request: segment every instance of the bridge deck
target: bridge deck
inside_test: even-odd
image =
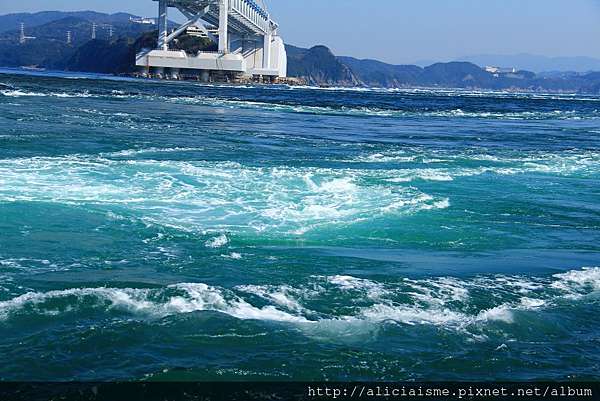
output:
[[[213,72],[226,72],[267,77],[285,77],[287,69],[287,58],[283,39],[277,34],[278,24],[272,20],[261,0],[156,0],[158,4],[158,47],[154,50],[145,50],[136,57],[137,66],[145,66],[149,74],[151,68],[157,69],[161,75],[165,70],[176,75],[178,70],[196,70],[203,71],[204,76]],[[170,49],[169,44],[194,26],[218,45],[218,52],[198,52],[194,55],[181,51]],[[178,9],[188,20],[172,31],[168,30],[168,11],[170,7]]]
[[[250,34],[263,35],[269,32],[272,28],[268,13],[252,0],[229,0],[229,28],[240,34]],[[219,4],[218,0],[169,0],[168,5],[179,9],[191,14],[196,15],[208,10],[202,19],[211,24],[217,26],[219,23]]]

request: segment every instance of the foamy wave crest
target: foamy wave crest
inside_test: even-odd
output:
[[[408,96],[415,95],[419,96],[426,95],[438,97],[494,98],[499,99],[532,99],[555,100],[568,100],[581,101],[600,102],[598,97],[591,95],[588,96],[575,93],[540,93],[497,90],[478,90],[455,88],[394,88],[372,87],[327,87],[305,86],[291,86],[287,89],[294,90],[306,90],[342,92],[362,92],[385,93],[403,94]]]
[[[557,280],[550,286],[559,290],[567,292],[571,297],[581,297],[589,291],[596,291],[600,290],[600,268],[596,267],[591,268],[586,268],[576,271],[570,271],[565,273],[557,274],[554,276]]]
[[[306,294],[306,290],[299,290],[286,285],[281,286],[265,285],[261,286],[257,285],[246,285],[235,287],[240,291],[247,293],[256,295],[268,301],[272,302],[278,306],[291,311],[300,312],[307,311],[307,309],[302,306],[299,300],[302,297]]]
[[[0,302],[0,321],[31,314],[57,316],[91,310],[105,314],[132,315],[139,319],[162,318],[175,315],[202,312],[215,312],[238,319],[296,324],[308,335],[335,334],[338,329],[351,334],[363,329],[371,331],[384,324],[419,325],[431,325],[447,330],[457,330],[479,335],[490,326],[528,324],[533,316],[542,318],[544,310],[577,302],[582,297],[596,293],[600,288],[600,268],[586,268],[546,277],[504,276],[489,276],[466,279],[447,277],[408,279],[385,283],[351,276],[312,277],[303,285],[239,285],[230,290],[201,283],[183,283],[153,289],[111,288],[81,288],[42,292],[31,292]]]
[[[406,183],[416,181],[452,181],[458,178],[474,176],[485,174],[512,175],[535,173],[564,175],[579,174],[597,174],[600,170],[600,153],[596,151],[568,152],[523,152],[519,155],[505,154],[454,153],[419,149],[379,152],[364,155],[344,161],[352,163],[384,163],[390,166],[398,165],[406,168],[387,169],[388,176],[387,181],[393,183]],[[465,167],[467,163],[472,166]]]
[[[388,293],[383,284],[369,280],[348,276],[337,275],[328,278],[329,283],[333,284],[345,291],[354,291],[363,292],[368,298],[376,300],[380,299]]]
[[[229,243],[229,239],[228,238],[225,234],[221,234],[220,236],[216,237],[210,239],[205,242],[205,246],[209,248],[219,248],[224,246],[228,244]]]
[[[202,148],[189,148],[175,147],[167,148],[149,147],[151,148],[133,149],[128,149],[120,151],[102,154],[100,155],[103,157],[128,157],[142,155],[147,155],[167,153],[199,152],[205,150]]]
[[[19,89],[12,89],[10,90],[0,90],[0,94],[7,97],[45,97],[68,98],[81,98],[94,97],[93,95],[84,92],[80,93],[54,92],[32,92],[26,91]]]
[[[224,291],[204,284],[195,284],[178,284],[171,287],[185,292],[184,296],[171,298],[165,306],[168,313],[186,313],[198,311],[211,311],[220,312],[241,319],[245,319],[286,322],[306,322],[305,318],[301,316],[296,316],[278,309],[274,306],[268,305],[261,308],[252,305],[238,296],[232,295],[226,296]]]
[[[465,111],[461,109],[442,110],[434,111],[402,110],[373,107],[349,107],[313,106],[298,104],[288,104],[250,101],[200,96],[196,97],[171,97],[164,100],[175,103],[187,103],[212,107],[258,109],[280,112],[314,114],[351,116],[362,117],[392,117],[401,118],[414,117],[441,118],[466,118],[512,120],[546,120],[550,119],[567,120],[594,119],[600,118],[600,111],[581,112],[573,110],[536,111],[514,112],[491,112]]]
[[[257,109],[275,112],[368,117],[413,118],[417,117],[434,118],[464,118],[514,120],[575,120],[600,118],[600,111],[596,110],[583,112],[574,110],[530,111],[517,112],[505,111],[494,112],[468,111],[461,109],[423,110],[412,110],[392,109],[380,107],[317,106],[233,99],[209,96],[160,96],[141,93],[125,93],[121,91],[115,91],[104,93],[72,92],[35,92],[12,88],[0,90],[0,94],[6,97],[92,98],[111,99],[134,99],[150,101],[191,104],[209,107],[244,109]],[[448,96],[464,96],[459,92],[450,92]],[[440,91],[433,94],[439,95]]]
[[[170,286],[166,290],[99,288],[81,288],[47,292],[43,293],[31,292],[22,295],[11,300],[0,302],[0,318],[6,319],[14,315],[29,313],[52,315],[75,312],[79,309],[85,308],[98,309],[105,311],[119,312],[148,317],[163,317],[175,314],[203,311],[219,312],[240,319],[246,319],[289,322],[302,322],[306,320],[302,317],[290,314],[269,305],[262,308],[255,307],[242,299],[226,291],[200,283],[183,283]]]

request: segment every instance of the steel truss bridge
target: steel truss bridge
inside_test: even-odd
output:
[[[249,76],[273,77],[285,77],[287,70],[287,57],[283,40],[278,34],[278,25],[271,17],[264,3],[260,0],[155,0],[158,4],[158,47],[138,54],[136,64],[161,74],[179,74],[182,70],[199,72],[203,79],[210,79],[211,74],[218,72]],[[200,52],[194,56],[178,50],[171,50],[169,44],[192,27],[201,31],[218,45],[218,52]],[[178,9],[187,20],[169,33],[169,8]]]

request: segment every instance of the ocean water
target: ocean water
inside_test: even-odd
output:
[[[91,76],[18,74],[6,70],[0,77],[0,380],[511,380],[600,379],[600,97],[443,90],[348,90],[336,88],[245,87],[110,79]]]

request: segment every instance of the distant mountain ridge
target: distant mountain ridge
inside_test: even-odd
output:
[[[34,13],[14,13],[0,16],[0,33],[20,29],[20,24],[24,23],[27,29],[38,26],[69,17],[73,17],[102,24],[120,24],[129,22],[130,17],[135,17],[134,15],[126,13],[120,13],[108,14],[92,11],[74,11],[70,12],[58,11],[45,11]]]
[[[514,67],[518,69],[529,70],[537,73],[546,72],[565,72],[569,71],[576,72],[581,72],[600,71],[600,59],[582,56],[576,57],[550,57],[523,53],[512,55],[472,55],[459,58],[461,60],[471,62],[480,66],[491,66]]]
[[[38,37],[19,44],[19,29],[10,29],[0,32],[0,66],[10,67],[33,66],[62,70],[119,74],[129,74],[135,72],[135,55],[140,49],[155,47],[157,34],[152,25],[135,24],[130,21],[131,14],[121,13],[109,14],[85,11],[72,13],[54,12],[0,16],[0,28],[14,25],[17,20],[29,19],[25,35]],[[390,88],[430,87],[542,91],[562,91],[600,94],[600,73],[562,73],[540,74],[524,70],[506,73],[489,72],[472,62],[434,63],[424,67],[413,65],[394,65],[375,60],[362,60],[351,57],[337,56],[323,44],[309,49],[286,45],[288,56],[288,76],[304,78],[311,85],[381,87]],[[202,43],[199,38],[181,37],[172,43],[174,47],[194,55],[200,49],[209,50],[211,43]],[[96,23],[96,39],[92,40],[92,26]],[[71,32],[71,43],[67,43],[67,31]]]
[[[464,62],[435,63],[425,68],[413,65],[393,65],[370,59],[362,60],[350,57],[337,57],[340,62],[348,66],[362,85],[374,87],[413,87],[418,86],[422,87],[431,86],[469,88],[505,89],[509,88],[525,87],[528,79],[532,78],[535,74],[527,71],[520,71],[511,75],[495,76],[472,63]]]
[[[537,74],[526,70],[519,70],[515,72],[495,74],[487,71],[474,63],[462,61],[435,63],[425,67],[413,65],[393,65],[370,59],[360,60],[355,58],[342,56],[337,59],[349,67],[354,75],[363,86],[388,87],[443,87],[508,90],[546,91],[569,92],[600,93],[600,73],[578,73],[574,72]]]
[[[51,11],[31,14],[27,13],[0,16],[0,28],[17,24],[17,28],[0,32],[0,66],[10,67],[33,66],[61,70],[74,70],[81,67],[81,71],[116,73],[129,73],[135,63],[128,69],[123,67],[124,60],[120,60],[104,48],[95,55],[86,47],[87,55],[93,57],[84,62],[84,57],[77,55],[83,46],[91,42],[103,42],[115,51],[115,55],[130,54],[119,46],[131,46],[145,33],[155,28],[151,25],[136,24],[129,21],[134,15],[125,13],[105,14],[92,11],[64,12]],[[25,34],[36,38],[28,40],[23,44],[19,43],[21,19],[26,21]],[[95,23],[96,40],[92,41],[92,32]],[[115,61],[115,66],[111,69],[108,60]],[[67,43],[67,32],[70,32],[71,43]],[[73,63],[73,57],[78,61]],[[114,44],[120,45],[115,49]]]

